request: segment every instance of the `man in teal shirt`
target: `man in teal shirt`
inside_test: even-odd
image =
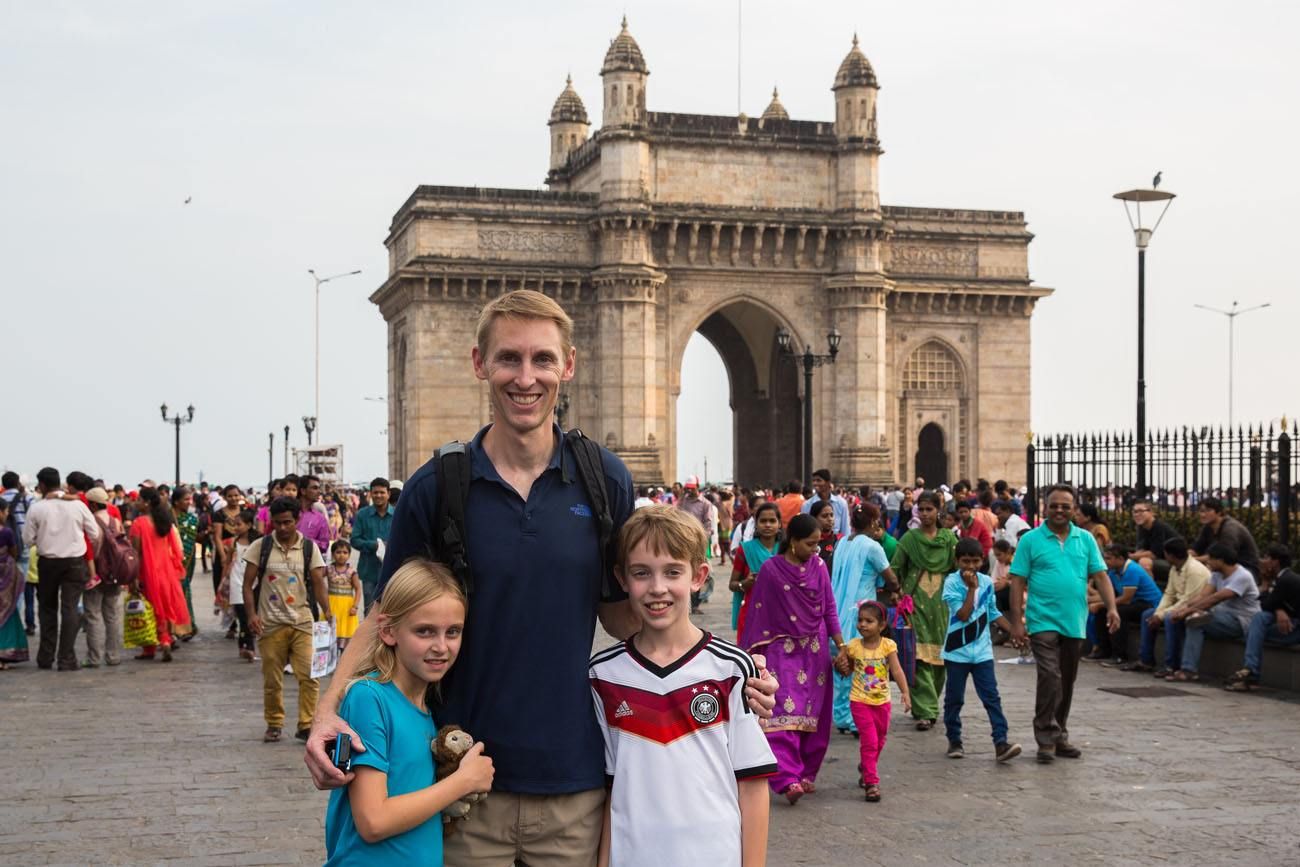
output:
[[[1070,486],[1056,485],[1049,490],[1046,502],[1046,522],[1022,536],[1009,571],[1012,582],[1010,622],[1013,640],[1023,642],[1027,631],[1037,667],[1036,707],[1033,725],[1040,763],[1051,763],[1056,757],[1079,758],[1082,751],[1070,743],[1067,726],[1075,679],[1084,643],[1087,614],[1087,585],[1092,581],[1102,597],[1106,610],[1106,626],[1112,634],[1121,627],[1113,590],[1096,541],[1091,534],[1071,521],[1076,496]],[[1023,603],[1028,588],[1028,604]]]
[[[379,550],[380,543],[387,546],[392,524],[392,512],[389,507],[390,484],[387,478],[377,477],[370,484],[370,505],[360,509],[354,519],[350,542],[353,548],[359,551],[358,574],[362,581],[364,601],[367,611],[375,599],[382,560]]]

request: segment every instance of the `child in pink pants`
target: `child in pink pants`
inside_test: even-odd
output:
[[[906,680],[897,656],[897,646],[889,636],[884,605],[874,600],[866,600],[859,605],[858,626],[860,637],[848,642],[834,662],[837,672],[851,677],[850,696],[850,711],[859,732],[862,780],[868,802],[877,802],[881,800],[877,762],[886,740],[891,709],[890,676],[899,685],[905,712],[910,712],[911,702]]]

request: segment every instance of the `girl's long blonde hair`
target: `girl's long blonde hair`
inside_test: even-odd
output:
[[[458,600],[467,611],[467,600],[457,580],[443,564],[421,558],[412,558],[396,570],[384,587],[383,594],[374,611],[385,618],[384,624],[377,626],[359,666],[347,686],[374,673],[379,683],[392,681],[398,665],[395,649],[384,642],[380,634],[381,627],[396,628],[410,612],[435,599],[448,594]]]

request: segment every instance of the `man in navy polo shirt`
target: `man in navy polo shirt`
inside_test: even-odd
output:
[[[472,355],[476,377],[488,383],[494,420],[468,443],[471,479],[466,517],[467,553],[475,576],[464,642],[436,719],[458,724],[484,743],[498,770],[492,796],[475,808],[474,819],[447,841],[446,864],[507,866],[519,859],[534,867],[595,864],[605,802],[603,744],[591,704],[587,674],[596,617],[611,636],[626,638],[637,628],[625,595],[612,580],[604,597],[597,525],[571,453],[552,419],[560,383],[573,378],[575,362],[571,321],[557,303],[539,292],[517,291],[494,300],[483,310]],[[408,481],[395,514],[378,590],[406,558],[431,552],[437,501],[435,461],[430,461]],[[350,643],[318,708],[305,759],[319,788],[336,787],[351,779],[334,769],[324,750],[325,741],[343,732],[351,735],[354,749],[364,746],[336,715],[340,694],[376,627],[368,616]],[[602,449],[603,470],[616,530],[631,515],[634,499],[631,476],[621,459]],[[758,684],[764,696],[750,690],[752,707],[769,714],[776,685],[770,678]]]

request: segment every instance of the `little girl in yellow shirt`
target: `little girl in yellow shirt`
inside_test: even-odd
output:
[[[865,600],[858,607],[858,628],[860,636],[847,643],[834,661],[835,669],[842,675],[851,677],[850,696],[850,711],[859,732],[862,780],[860,784],[866,788],[865,800],[869,802],[881,801],[877,762],[886,740],[891,710],[890,676],[899,685],[904,711],[911,712],[911,701],[906,679],[898,659],[896,643],[890,638],[885,606],[874,600]]]

